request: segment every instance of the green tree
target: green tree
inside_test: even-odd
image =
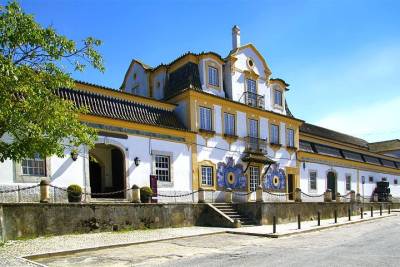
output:
[[[29,157],[33,157],[37,153],[42,157],[53,155],[63,156],[66,147],[76,147],[83,144],[91,146],[96,138],[96,131],[79,122],[79,113],[84,113],[88,110],[75,107],[72,102],[61,99],[56,94],[56,90],[60,88],[74,88],[74,81],[67,69],[72,67],[75,71],[83,71],[87,65],[104,72],[102,56],[95,50],[102,42],[89,36],[78,48],[73,40],[58,34],[53,27],[43,27],[37,23],[32,15],[24,13],[17,2],[11,1],[4,6],[0,5],[0,161],[7,159],[18,160]]]

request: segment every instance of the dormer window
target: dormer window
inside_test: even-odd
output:
[[[274,89],[274,103],[275,105],[282,106],[282,91],[278,90],[279,89]]]
[[[219,87],[219,76],[218,69],[214,67],[210,66],[208,66],[208,81],[209,85],[216,86],[214,87]]]

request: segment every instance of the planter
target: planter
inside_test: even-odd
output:
[[[68,201],[72,203],[77,203],[81,202],[82,194],[83,193],[68,193]]]

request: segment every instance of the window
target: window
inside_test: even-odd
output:
[[[209,186],[213,186],[213,167],[209,166],[201,166],[201,175],[202,185]]]
[[[396,179],[394,179],[394,184],[397,185],[398,184],[398,180]]]
[[[249,119],[249,136],[254,138],[258,138],[259,134],[258,136],[258,121],[253,119]]]
[[[211,131],[212,129],[212,113],[210,108],[200,107],[200,129],[207,130]]]
[[[369,176],[369,182],[372,183],[374,182],[374,177],[373,176]]]
[[[224,133],[228,135],[235,135],[235,116],[233,114],[225,113],[224,114]]]
[[[281,143],[279,141],[279,126],[277,125],[271,124],[271,133],[270,142],[273,144],[277,144]]]
[[[294,140],[294,130],[289,128],[287,129],[288,137],[288,142],[287,146],[290,147],[295,147]]]
[[[347,191],[351,191],[351,176],[350,175],[346,175],[346,189]]]
[[[317,190],[317,172],[315,171],[310,171],[309,176],[309,187],[310,191],[314,191]]]
[[[274,92],[274,104],[277,105],[282,106],[282,91],[275,89]]]
[[[219,87],[219,78],[218,69],[214,67],[210,66],[208,66],[208,81],[210,85]]]
[[[363,160],[361,154],[353,152],[342,150],[344,151],[342,151],[345,158],[350,160],[354,160],[362,162]]]
[[[250,175],[249,188],[251,192],[256,191],[257,188],[260,183],[260,172],[259,167],[250,166]]]
[[[342,156],[339,149],[332,147],[327,146],[318,144],[315,144],[315,147],[318,153],[324,155],[332,156],[335,157],[342,158]]]
[[[382,181],[386,182],[387,180],[387,178],[386,177],[382,177]]]
[[[248,92],[253,93],[255,98],[257,93],[256,82],[255,80],[250,79],[246,79],[247,91]]]
[[[46,176],[46,165],[45,160],[38,157],[38,158],[33,159],[29,158],[27,159],[23,159],[21,163],[22,171],[22,175],[37,176]]]
[[[158,181],[166,182],[170,182],[171,181],[170,176],[170,158],[169,156],[159,155],[155,155],[155,174],[157,178]]]
[[[301,141],[299,142],[300,148],[300,150],[313,153],[315,151],[313,151],[311,143],[303,141]]]

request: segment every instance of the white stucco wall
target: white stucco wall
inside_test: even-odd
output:
[[[164,91],[166,79],[166,75],[165,71],[164,71],[157,73],[154,77],[152,86],[153,90],[153,97],[158,100],[163,99],[164,97]],[[159,83],[159,87],[158,85]]]
[[[129,93],[133,93],[139,95],[148,97],[148,75],[142,65],[139,64],[135,62],[129,71],[125,85],[125,91]],[[136,79],[134,79],[134,74],[136,74]]]
[[[334,171],[337,176],[337,191],[342,195],[349,193],[345,189],[346,184],[345,179],[346,175],[351,175],[352,180],[351,189],[361,194],[362,196],[362,176],[364,176],[366,181],[364,185],[364,196],[370,196],[376,187],[376,182],[382,180],[382,177],[386,177],[389,182],[392,196],[400,197],[400,185],[395,185],[393,180],[397,178],[400,183],[400,176],[375,172],[360,170],[353,168],[334,166],[319,163],[305,162],[305,168],[303,168],[303,162],[300,166],[300,187],[303,192],[318,195],[323,193],[327,188],[327,173],[330,171]],[[309,187],[309,171],[317,171],[317,191],[311,191]],[[369,176],[374,176],[374,182],[369,182]],[[359,191],[357,191],[357,177],[359,177]]]
[[[199,61],[198,67],[199,65],[199,71],[200,79],[203,91],[207,92],[208,93],[222,97],[225,97],[225,93],[223,89],[224,83],[223,76],[224,78],[222,64],[212,58],[204,58]],[[213,66],[217,68],[219,77],[220,86],[219,88],[215,88],[209,85],[207,80],[206,78],[206,74],[208,71],[206,62],[212,62]]]

